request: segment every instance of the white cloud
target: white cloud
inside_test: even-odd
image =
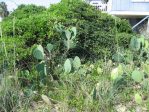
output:
[[[0,2],[3,2],[1,1],[6,2],[7,6],[9,11],[11,11],[16,8],[17,8],[17,5],[24,4],[34,4],[43,6],[48,7],[51,5],[49,4],[57,3],[61,1],[59,0],[0,0]]]

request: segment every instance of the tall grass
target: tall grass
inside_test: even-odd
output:
[[[0,49],[1,49],[0,52],[0,70],[1,68],[0,73],[0,112],[17,112],[21,108],[23,107],[24,112],[26,111],[27,112],[28,106],[29,108],[29,103],[30,99],[29,98],[25,98],[20,86],[17,75],[17,70],[15,64],[16,66],[16,47],[14,43],[5,43],[5,38],[3,36],[2,31],[2,27],[0,22],[0,37],[1,35],[0,46],[1,46]],[[7,47],[12,47],[10,52],[7,49]]]
[[[25,111],[26,110],[27,111],[29,105],[29,101],[31,101],[27,98],[25,98],[18,83],[15,78],[16,77],[7,76],[5,76],[1,79],[0,84],[0,112],[16,112],[21,108],[23,107]]]

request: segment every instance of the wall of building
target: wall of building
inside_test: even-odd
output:
[[[148,11],[149,13],[149,2],[132,2],[132,0],[112,0],[112,11],[132,11],[147,12]]]

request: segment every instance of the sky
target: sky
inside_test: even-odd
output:
[[[17,5],[24,4],[34,4],[43,6],[47,7],[51,6],[49,5],[52,4],[60,2],[60,0],[0,0],[0,2],[5,2],[7,5],[8,10],[11,11],[12,11],[17,8]]]

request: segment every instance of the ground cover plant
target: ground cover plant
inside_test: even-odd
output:
[[[2,20],[0,34],[1,34],[0,47],[0,63],[1,67],[0,74],[0,111],[3,112],[148,112],[149,110],[149,51],[149,43],[147,38],[142,35],[138,35],[133,33],[127,20],[120,19],[99,11],[84,2],[77,0],[79,1],[62,0],[60,3],[53,5],[47,9],[43,7],[32,5],[21,5],[7,17]]]

